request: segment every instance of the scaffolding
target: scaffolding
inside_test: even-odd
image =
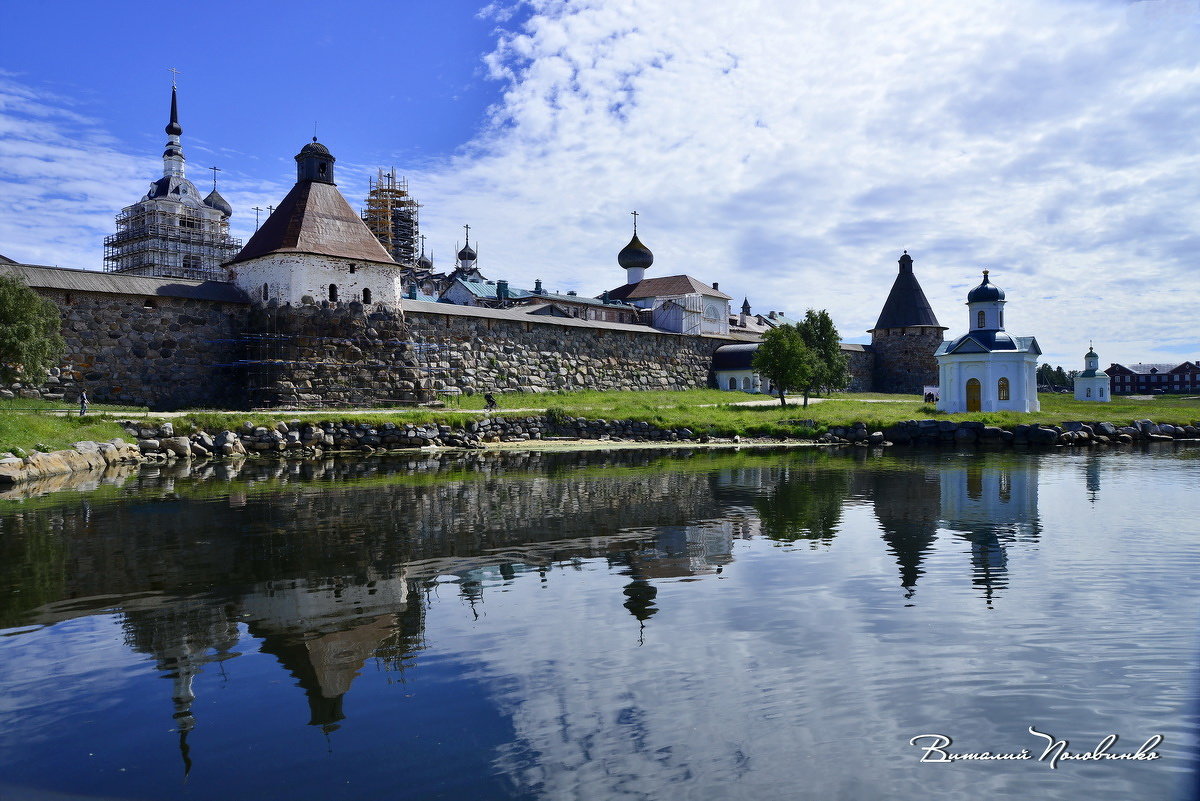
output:
[[[220,218],[220,212],[188,208],[180,204],[177,210],[139,204],[125,208],[116,218],[117,232],[104,239],[105,271],[147,276],[170,277],[197,280],[228,280],[221,264],[235,257],[242,245],[240,240],[229,235],[227,222]]]
[[[396,262],[406,265],[414,265],[419,254],[419,205],[409,193],[407,179],[397,178],[395,168],[387,172],[379,168],[376,179],[370,179],[366,208],[360,215],[368,227]]]

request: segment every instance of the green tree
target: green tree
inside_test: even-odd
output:
[[[1047,363],[1043,363],[1037,367],[1036,380],[1038,385],[1051,387],[1054,386],[1054,369]]]
[[[61,317],[57,307],[53,302],[40,296],[13,276],[0,276],[0,380],[6,383],[25,381],[40,384],[47,369],[56,365],[66,346],[60,331]]]
[[[1056,366],[1054,374],[1054,386],[1066,388],[1069,384],[1069,380],[1067,375],[1062,366]]]
[[[818,367],[811,386],[801,386],[805,396],[805,407],[808,403],[808,396],[818,390],[831,391],[845,388],[849,382],[849,360],[847,355],[842,351],[839,334],[830,316],[826,310],[815,311],[810,308],[806,313],[805,318],[798,326],[805,344],[816,356]]]
[[[816,378],[821,369],[817,354],[807,346],[798,327],[790,325],[781,325],[766,332],[752,359],[753,370],[768,379],[778,394],[781,404],[786,406],[786,391],[814,385]],[[805,394],[805,406],[808,398]]]

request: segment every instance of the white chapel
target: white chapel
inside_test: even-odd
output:
[[[1090,344],[1089,350],[1085,355],[1085,369],[1075,378],[1074,387],[1074,396],[1076,400],[1099,402],[1109,402],[1111,399],[1109,395],[1110,380],[1108,374],[1099,369],[1099,357]]]
[[[940,388],[939,410],[948,412],[993,411],[1035,412],[1041,410],[1036,388],[1036,367],[1041,351],[1035,337],[1012,337],[1004,331],[1003,314],[1006,293],[989,281],[988,271],[984,269],[982,283],[968,293],[969,329],[967,333],[940,346],[934,354],[939,366]]]

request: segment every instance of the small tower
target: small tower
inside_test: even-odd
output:
[[[748,301],[748,297],[745,297],[741,308],[739,323],[741,327],[746,327],[751,313],[751,307]]]
[[[1099,369],[1099,358],[1090,342],[1089,350],[1084,357],[1084,370],[1076,378],[1074,384],[1074,396],[1076,400],[1099,402],[1110,402],[1110,380],[1108,374]]]
[[[940,325],[913,271],[913,260],[905,250],[899,261],[899,271],[874,328],[870,330],[874,355],[874,387],[876,391],[888,393],[922,394],[924,386],[937,385],[938,367],[933,354],[942,343],[946,327]]]
[[[453,278],[460,278],[464,280],[484,280],[477,267],[478,253],[470,244],[469,237],[470,225],[464,225],[465,237],[465,245],[456,253],[457,265],[453,274]]]
[[[229,221],[233,209],[216,189],[214,169],[214,189],[203,200],[196,188],[185,176],[185,160],[181,142],[182,128],[179,122],[177,88],[172,85],[169,123],[165,127],[167,141],[163,154],[163,176],[153,183],[139,202],[123,209],[116,219],[117,232],[105,238],[105,269],[110,272],[200,280],[225,280],[221,263],[234,256],[242,245],[240,241],[229,236]]]
[[[636,284],[643,280],[646,270],[653,264],[654,258],[653,253],[639,240],[637,232],[637,220],[638,212],[633,213],[633,234],[630,242],[618,253],[618,262],[621,267],[626,270],[626,285]]]

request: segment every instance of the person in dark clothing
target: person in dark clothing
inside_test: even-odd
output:
[[[81,391],[79,398],[79,413],[80,417],[85,416],[86,414],[89,401],[86,391]]]
[[[484,394],[486,406],[486,410],[490,411],[495,410],[498,406],[496,399],[492,393],[490,392]]]

